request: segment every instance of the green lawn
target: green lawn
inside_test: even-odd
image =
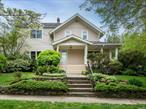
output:
[[[136,79],[141,81],[142,82],[143,82],[145,88],[146,86],[146,77],[135,76],[131,76],[121,75],[115,75],[116,78],[122,80],[123,80]]]
[[[0,109],[146,109],[146,104],[144,105],[140,104],[142,105],[138,104],[140,105],[125,105],[109,104],[94,104],[90,103],[92,104],[71,103],[60,103],[56,102],[56,103],[45,102],[41,102],[25,101],[13,101],[5,100],[1,100],[0,103]]]
[[[0,85],[7,85],[12,82],[15,78],[14,77],[14,73],[0,73]],[[22,74],[22,78],[28,78],[35,77],[35,74],[34,73],[24,72]]]

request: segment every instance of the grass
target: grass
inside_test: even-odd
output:
[[[143,82],[145,88],[146,86],[146,77],[135,76],[131,76],[121,75],[115,75],[116,78],[120,80],[127,80],[132,79],[136,79],[142,82]]]
[[[0,103],[0,109],[146,109],[146,104],[130,105],[125,105],[109,104],[93,104],[91,103],[92,104],[71,103],[60,103],[58,102],[54,103],[46,102],[42,102],[26,101],[15,101],[5,100],[1,100]]]
[[[0,73],[0,85],[4,86],[5,85],[9,85],[13,80],[14,82],[15,77],[14,79],[14,73]],[[35,77],[35,74],[34,74],[30,72],[23,72],[22,75],[23,80],[24,78],[28,78]]]

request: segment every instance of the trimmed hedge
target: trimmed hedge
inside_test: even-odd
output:
[[[66,83],[59,81],[42,81],[28,80],[23,80],[21,81],[11,85],[10,87],[9,85],[9,89],[13,89],[24,90],[33,91],[42,90],[46,91],[44,90],[52,91],[56,91],[54,90],[59,91],[65,91],[65,93],[68,89],[68,87]]]

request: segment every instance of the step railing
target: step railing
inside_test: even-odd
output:
[[[90,74],[93,74],[93,71],[91,65],[89,61],[87,61],[87,68]]]

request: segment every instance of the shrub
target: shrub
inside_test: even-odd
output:
[[[0,72],[2,72],[4,67],[5,67],[7,60],[7,59],[4,55],[0,55]]]
[[[60,73],[59,70],[60,72],[60,68],[55,66],[48,66],[47,71],[49,73]]]
[[[51,65],[57,66],[60,62],[61,54],[59,52],[52,50],[46,50],[42,52],[41,52],[38,57],[37,60],[38,65],[41,66],[46,65],[50,65],[53,66]]]
[[[5,71],[3,72],[13,72],[20,71],[25,72],[30,70],[31,69],[30,66],[30,62],[27,60],[19,59],[14,60],[12,61],[13,60],[8,61],[5,67]]]
[[[107,68],[108,66],[108,74],[119,74],[121,71],[123,67],[122,63],[120,61],[116,60],[112,60],[108,65]]]
[[[128,69],[132,69],[132,70],[136,71],[137,75],[141,75],[141,72],[143,75],[144,70],[145,62],[146,64],[146,59],[143,53],[139,51],[135,51],[137,50],[133,51],[124,51],[120,52],[119,59],[119,60],[123,65],[123,67],[127,69],[128,67]]]
[[[23,80],[21,81],[16,83],[11,85],[11,86],[8,87],[11,89],[26,90],[36,91],[37,90],[43,90],[58,91],[67,91],[68,89],[68,87],[66,83],[59,81],[42,81],[28,80]]]
[[[121,73],[124,75],[136,75],[136,71],[135,71],[131,69],[127,69]]]
[[[128,82],[129,84],[141,87],[144,86],[142,82],[140,80],[134,79],[130,79]]]
[[[36,70],[36,74],[38,75],[42,75],[43,73],[47,73],[47,66],[38,66]]]
[[[99,82],[97,82],[95,88],[96,91],[101,91],[112,92],[110,91],[115,92],[145,92],[146,90],[146,88],[139,87],[134,85],[124,84],[119,83],[119,84],[112,83],[108,84]]]

